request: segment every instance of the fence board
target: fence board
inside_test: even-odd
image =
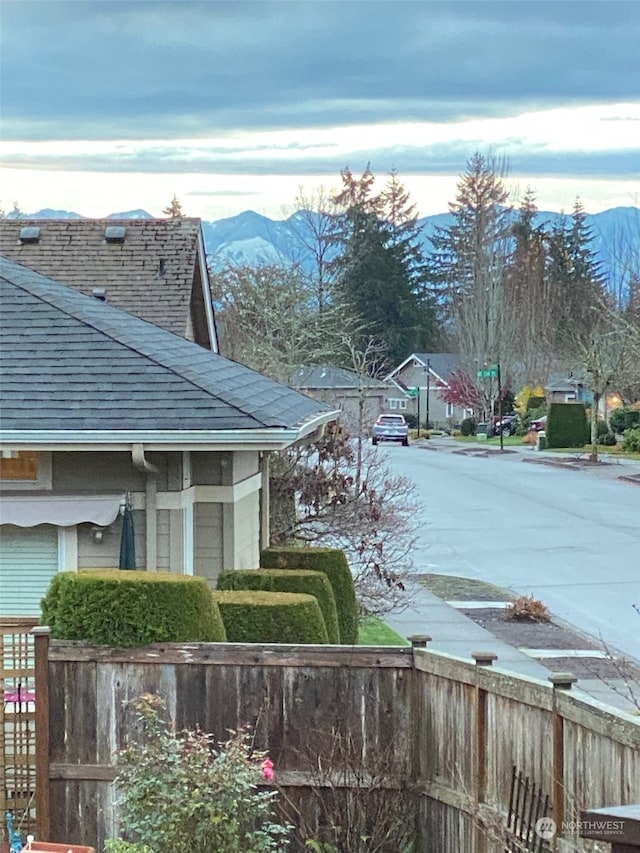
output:
[[[314,762],[330,753],[336,731],[349,739],[341,742],[354,760],[354,779],[366,779],[381,752],[394,756],[390,788],[400,780],[420,797],[418,853],[500,853],[499,832],[507,817],[512,769],[515,764],[531,783],[549,794],[560,789],[554,777],[554,755],[563,759],[561,771],[569,820],[575,806],[595,807],[640,800],[640,721],[547,685],[429,651],[362,649],[343,647],[267,647],[238,644],[193,644],[129,650],[102,649],[52,641],[48,665],[50,692],[52,840],[93,844],[98,850],[114,828],[117,814],[112,807],[111,782],[115,750],[139,736],[139,725],[129,701],[144,693],[159,693],[167,703],[168,712],[178,728],[199,725],[220,739],[243,723],[256,727],[256,748],[269,750],[283,785],[288,785],[311,821],[320,811],[312,796]],[[477,760],[479,739],[484,739],[482,781],[479,785]],[[562,751],[554,750],[554,731],[562,733]],[[341,781],[349,797],[349,775]],[[494,829],[480,833],[481,821]]]

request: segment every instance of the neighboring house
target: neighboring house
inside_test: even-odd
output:
[[[469,410],[446,403],[441,399],[439,392],[447,386],[449,378],[455,371],[460,369],[460,361],[457,355],[449,353],[412,353],[388,375],[387,380],[393,383],[396,392],[388,394],[387,403],[387,410],[409,413],[419,416],[422,426],[428,421],[433,427],[446,428],[459,424],[463,418],[470,414]]]
[[[369,432],[372,424],[381,412],[385,411],[385,402],[388,395],[390,386],[388,382],[359,376],[355,371],[329,366],[309,366],[300,368],[293,376],[289,385],[321,401],[341,410],[341,420],[351,432],[356,432],[360,423],[364,423],[365,431]]]
[[[193,218],[170,219],[154,219],[0,220],[0,255],[13,259],[44,275],[51,277],[87,294],[95,293],[114,306],[218,353],[218,345],[200,220]]]
[[[56,570],[118,566],[122,509],[127,502],[134,508],[137,567],[202,575],[213,585],[220,569],[258,567],[260,546],[268,541],[268,454],[318,434],[337,414],[330,407],[167,331],[9,260],[0,258],[1,355],[0,498],[0,614],[7,615],[39,614],[39,602]]]
[[[545,392],[547,403],[562,402],[560,403],[573,402],[580,402],[588,404],[592,403],[593,397],[592,392],[587,389],[584,384],[584,379],[580,371],[572,371],[570,372],[555,372],[550,375],[548,383],[545,387]]]

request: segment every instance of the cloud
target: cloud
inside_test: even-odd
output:
[[[377,120],[400,121],[409,119],[447,121],[481,115],[506,115],[525,106],[635,99],[640,69],[637,47],[640,4],[613,1],[573,3],[440,2],[297,0],[225,2],[146,2],[75,0],[5,0],[3,7],[2,64],[3,135],[5,139],[72,139],[151,138],[205,134],[241,128],[322,127]]]

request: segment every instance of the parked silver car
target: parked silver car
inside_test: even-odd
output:
[[[403,446],[408,446],[409,442],[409,427],[403,415],[387,414],[382,414],[377,419],[373,426],[372,435],[372,444],[375,445],[382,441],[396,441],[401,442]]]

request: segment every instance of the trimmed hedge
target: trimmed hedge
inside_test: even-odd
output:
[[[83,640],[115,647],[137,646],[155,642],[218,642],[226,640],[223,622],[204,578],[167,573],[120,570],[91,571],[57,573],[53,578],[42,604],[42,622],[51,628],[51,637],[70,640]]]
[[[317,599],[311,595],[295,593],[231,590],[217,590],[211,594],[220,611],[229,642],[259,643],[326,644],[328,640],[327,630]]]
[[[260,563],[262,568],[303,569],[325,572],[333,590],[337,609],[340,643],[352,645],[357,643],[358,633],[358,608],[352,575],[344,552],[339,549],[326,548],[277,546],[264,549],[261,554]]]
[[[580,403],[551,403],[549,406],[546,427],[547,447],[552,448],[581,448],[589,441],[589,427],[584,406]]]
[[[217,586],[218,590],[255,590],[311,594],[317,599],[324,619],[329,643],[336,644],[340,642],[337,612],[335,597],[327,576],[324,572],[307,570],[271,569],[245,569],[224,571],[218,576]]]

